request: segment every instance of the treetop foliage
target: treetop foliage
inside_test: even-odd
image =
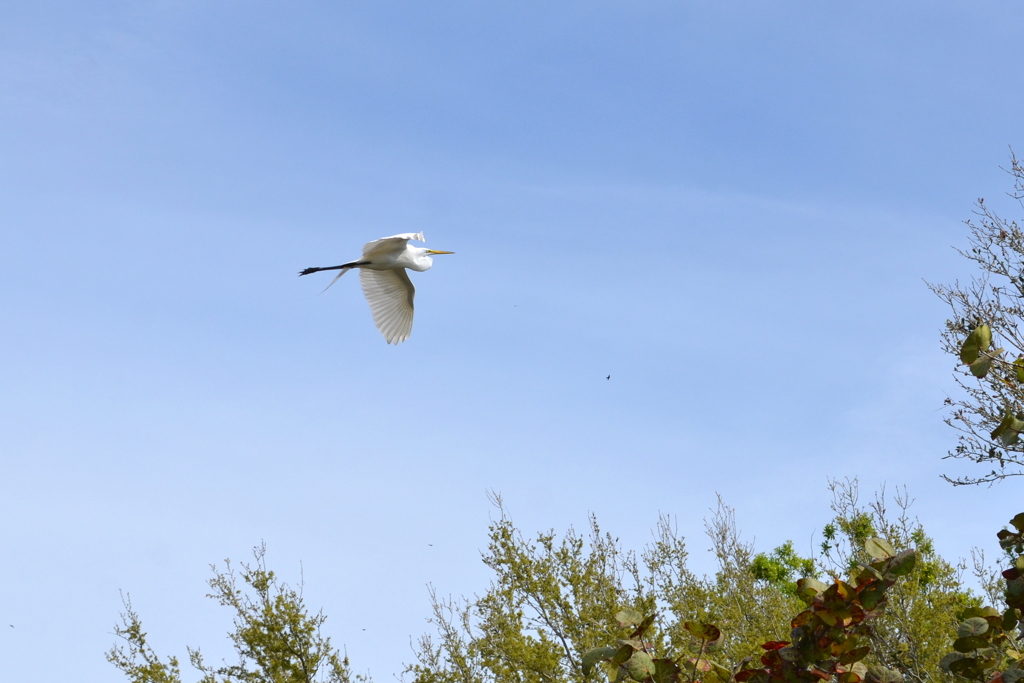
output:
[[[981,683],[1016,683],[1024,679],[1024,623],[1022,612],[1024,608],[1024,513],[1020,513],[1009,522],[1015,530],[1003,528],[997,535],[1001,547],[1004,551],[1008,566],[1001,574],[1005,610],[1001,611],[993,607],[971,607],[957,614],[960,621],[951,653],[947,654],[940,662],[942,670],[955,674],[958,678]]]
[[[983,199],[978,199],[975,219],[965,222],[969,229],[969,247],[959,252],[981,270],[967,283],[955,282],[950,285],[928,284],[932,291],[950,307],[951,313],[942,336],[942,347],[961,361],[953,376],[963,392],[963,398],[945,400],[951,411],[945,421],[960,433],[957,445],[947,458],[968,460],[989,470],[983,474],[945,478],[955,485],[991,483],[1024,474],[1024,443],[1018,438],[1024,429],[1024,257],[1024,234],[1017,222],[1000,217]],[[1024,165],[1012,154],[1010,172],[1014,184],[1010,196],[1024,207]]]
[[[416,645],[417,661],[405,670],[414,683],[584,683],[605,672],[617,683],[617,667],[635,668],[627,677],[639,681],[646,667],[655,667],[654,683],[667,683],[662,652],[698,668],[703,681],[736,675],[736,663],[758,661],[766,642],[791,642],[794,615],[807,610],[808,600],[831,589],[816,577],[828,576],[838,589],[822,600],[845,600],[872,617],[856,637],[863,641],[865,665],[898,672],[903,679],[918,682],[948,680],[938,663],[951,650],[959,612],[980,602],[962,585],[962,568],[939,558],[923,528],[906,513],[910,503],[905,493],[895,496],[897,513],[889,513],[884,493],[868,506],[860,504],[856,481],[832,482],[834,515],[826,551],[817,559],[799,557],[790,541],[769,553],[757,553],[739,535],[733,510],[721,503],[705,524],[718,567],[712,576],[698,576],[688,569],[686,544],[669,518],[661,518],[651,543],[639,553],[627,552],[591,518],[586,537],[571,529],[560,537],[549,531],[529,540],[519,532],[498,498],[499,518],[491,524],[489,546],[483,560],[494,572],[490,589],[473,599],[442,599],[433,593],[435,634],[423,636]],[[876,614],[875,592],[885,582],[885,610]],[[877,569],[893,557],[901,557],[898,569]],[[882,579],[862,568],[875,566]]]
[[[254,548],[255,564],[241,564],[238,573],[227,559],[223,571],[211,565],[214,575],[209,582],[209,597],[232,609],[234,629],[229,635],[238,657],[237,664],[207,665],[199,649],[189,649],[190,662],[202,675],[199,683],[351,683],[349,662],[320,631],[327,617],[321,612],[309,614],[300,591],[280,582],[265,564],[266,548],[262,545]],[[115,634],[124,641],[108,650],[107,659],[125,674],[132,683],[181,683],[179,661],[173,656],[162,662],[149,644],[137,614],[126,597],[120,624],[115,627]]]
[[[713,574],[699,577],[687,567],[687,548],[670,517],[661,517],[650,543],[639,552],[627,551],[591,517],[586,534],[545,532],[528,539],[517,529],[499,497],[483,560],[494,574],[488,591],[472,598],[443,599],[432,592],[434,632],[414,643],[415,660],[402,675],[412,683],[594,683],[607,678],[610,683],[896,683],[1022,683],[1024,654],[1020,637],[1024,590],[1024,512],[998,534],[1005,567],[986,585],[1001,608],[987,607],[962,584],[963,564],[952,565],[940,557],[920,523],[907,513],[911,502],[904,491],[862,504],[855,481],[832,481],[833,510],[820,556],[803,559],[789,540],[770,553],[758,553],[740,537],[733,510],[721,503],[704,524],[718,565]],[[320,631],[327,617],[307,610],[301,592],[283,583],[265,566],[265,547],[254,549],[255,564],[214,566],[209,596],[233,612],[233,630],[228,634],[239,661],[208,666],[198,650],[189,649],[189,659],[204,683],[353,683],[348,661]],[[154,651],[128,598],[115,633],[122,639],[106,655],[133,683],[182,683],[178,659],[161,659]]]

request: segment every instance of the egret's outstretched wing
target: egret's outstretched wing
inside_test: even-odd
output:
[[[405,233],[372,241],[364,245],[362,253],[364,257],[371,256],[371,254],[378,254],[399,253],[404,250],[409,240],[425,241],[422,232],[418,233]]]
[[[409,338],[413,321],[413,302],[415,289],[405,269],[399,268],[384,270],[375,270],[364,268],[360,270],[361,285],[372,312],[375,324],[389,344],[397,344]]]

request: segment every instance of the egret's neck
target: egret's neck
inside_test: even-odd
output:
[[[411,270],[420,272],[425,271],[431,268],[433,260],[427,253],[426,248],[409,248],[403,255],[402,261],[401,265]]]

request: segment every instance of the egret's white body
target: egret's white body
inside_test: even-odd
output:
[[[397,344],[409,338],[413,321],[415,289],[406,271],[410,269],[420,272],[428,270],[434,264],[430,254],[449,254],[453,252],[426,249],[408,245],[409,240],[425,241],[422,233],[406,233],[372,241],[364,245],[360,259],[339,266],[306,268],[299,276],[325,270],[340,270],[339,274],[329,283],[328,288],[349,270],[358,267],[363,291],[369,304],[376,325],[389,344]]]

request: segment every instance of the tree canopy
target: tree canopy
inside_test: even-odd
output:
[[[856,481],[832,481],[832,514],[825,517],[820,548],[803,558],[790,540],[768,552],[759,552],[739,534],[733,510],[721,502],[704,523],[717,568],[705,577],[689,570],[687,546],[671,517],[659,518],[652,541],[638,552],[626,549],[591,517],[586,531],[544,532],[529,538],[517,528],[499,496],[493,497],[499,514],[491,524],[483,560],[492,572],[492,583],[482,595],[447,599],[432,593],[432,631],[415,642],[415,661],[406,666],[401,678],[408,683],[594,683],[606,678],[612,683],[788,683],[939,683],[962,679],[984,683],[1015,683],[1024,678],[1024,645],[1019,638],[1024,595],[1024,512],[998,534],[1003,566],[992,570],[979,557],[975,569],[986,595],[973,594],[964,584],[965,563],[952,563],[939,556],[923,526],[908,513],[911,502],[904,490],[862,503]],[[238,662],[209,665],[198,649],[188,649],[189,661],[204,683],[369,683],[365,677],[352,675],[349,662],[322,632],[327,616],[307,610],[301,592],[280,581],[265,565],[265,547],[254,549],[254,564],[214,566],[209,596],[233,612],[233,629],[229,633]],[[121,640],[106,656],[133,683],[182,683],[179,659],[159,657],[128,598],[115,633]]]
[[[242,563],[238,572],[227,559],[223,571],[213,565],[209,597],[232,610],[234,630],[228,634],[238,657],[237,663],[213,666],[206,663],[199,649],[189,649],[190,662],[202,675],[199,683],[351,683],[352,678],[348,661],[320,631],[327,617],[321,612],[312,615],[306,607],[301,592],[283,583],[266,566],[266,548],[262,545],[254,548],[254,564]],[[123,641],[107,651],[107,659],[125,674],[132,683],[181,683],[179,660],[173,656],[162,660],[150,645],[138,614],[133,609],[129,598],[125,598],[125,609],[114,633]]]
[[[983,199],[978,199],[975,219],[966,221],[969,231],[969,247],[959,252],[981,271],[965,283],[929,284],[933,292],[951,308],[942,336],[942,347],[960,360],[953,376],[963,393],[962,397],[946,399],[951,409],[945,422],[959,432],[958,445],[947,454],[948,458],[965,460],[980,465],[984,472],[945,478],[955,485],[985,484],[1024,474],[1024,443],[1018,438],[1024,427],[1024,268],[1024,234],[1017,222],[998,215]],[[1012,197],[1024,207],[1024,167],[1015,156],[1011,156]]]
[[[952,649],[958,612],[981,603],[963,584],[963,568],[939,557],[922,526],[908,515],[909,501],[905,494],[895,496],[896,514],[890,512],[885,494],[866,506],[860,502],[856,482],[833,482],[833,519],[829,520],[820,558],[800,558],[790,541],[768,553],[759,553],[739,536],[734,511],[722,503],[706,522],[706,530],[718,564],[712,576],[698,576],[687,568],[687,547],[670,517],[659,520],[652,543],[638,553],[627,551],[592,518],[585,535],[571,529],[561,536],[549,531],[530,539],[521,534],[498,498],[499,519],[492,523],[484,561],[494,574],[488,592],[471,600],[433,597],[435,632],[419,639],[416,662],[406,669],[414,683],[578,683],[594,680],[581,669],[581,654],[617,641],[623,633],[616,615],[624,607],[655,618],[645,636],[654,649],[698,655],[700,640],[686,624],[715,624],[723,636],[714,646],[718,660],[735,663],[761,654],[763,643],[789,640],[793,616],[806,607],[797,589],[798,580],[823,575],[844,576],[872,559],[864,543],[878,537],[897,552],[916,548],[918,561],[891,589],[886,609],[867,637],[872,651],[867,661],[900,671],[909,681],[944,681],[939,662]]]

